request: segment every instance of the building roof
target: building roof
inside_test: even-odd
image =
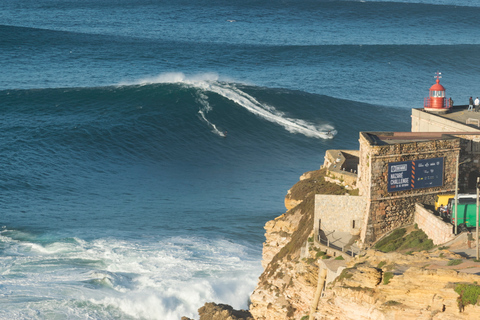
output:
[[[461,105],[452,107],[449,112],[442,114],[434,114],[440,117],[466,125],[470,126],[470,127],[478,129],[480,133],[480,112],[471,111],[467,111],[468,109],[468,105]],[[423,108],[416,109],[424,112],[428,112],[423,110]]]
[[[384,145],[404,143],[408,143],[425,141],[436,140],[445,140],[456,139],[458,138],[450,134],[460,134],[457,132],[453,133],[437,132],[362,132],[371,145]]]

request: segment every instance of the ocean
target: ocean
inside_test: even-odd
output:
[[[262,271],[261,254],[265,223],[285,212],[283,198],[302,173],[320,168],[326,149],[358,149],[358,131],[410,131],[410,108],[421,107],[437,71],[442,73],[441,83],[456,104],[466,104],[469,96],[479,96],[480,63],[479,4],[476,0],[335,1],[319,0],[209,0],[5,0],[0,2],[0,235],[0,319],[149,319],[178,320],[184,315],[198,320],[197,309],[211,301],[244,309]]]

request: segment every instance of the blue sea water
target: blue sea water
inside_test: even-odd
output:
[[[474,0],[398,1],[333,1],[319,0],[273,1],[61,0],[8,0],[0,2],[0,171],[0,319],[178,319],[182,316],[197,318],[197,309],[209,301],[230,304],[236,308],[248,308],[248,297],[262,271],[260,263],[265,222],[285,212],[282,199],[303,172],[318,169],[328,148],[357,149],[359,131],[410,131],[410,107],[421,107],[437,71],[443,72],[441,82],[456,104],[465,104],[469,96],[478,96],[480,73],[480,46],[479,27],[480,5]]]

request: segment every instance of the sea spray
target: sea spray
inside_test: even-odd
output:
[[[193,317],[198,309],[206,301],[218,301],[230,304],[238,308],[247,308],[247,297],[256,284],[256,278],[261,271],[258,261],[252,260],[247,247],[224,240],[212,240],[195,237],[169,238],[150,241],[103,238],[87,241],[80,239],[51,238],[47,241],[39,239],[33,235],[29,236],[24,232],[6,229],[0,233],[0,247],[9,252],[11,259],[2,259],[1,270],[3,306],[0,317],[12,318],[15,311],[10,303],[17,301],[22,304],[25,315],[34,314],[66,315],[74,320],[95,312],[101,319],[116,314],[121,317],[128,316],[135,318],[156,319],[177,320],[184,315]],[[36,304],[30,301],[43,301],[48,296],[49,303]],[[20,298],[29,295],[29,300]],[[63,308],[64,301],[69,301]],[[20,275],[24,280],[19,282]]]

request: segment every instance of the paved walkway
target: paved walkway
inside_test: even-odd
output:
[[[328,239],[330,246],[341,251],[343,247],[345,249],[342,251],[348,251],[352,250],[353,252],[357,253],[361,250],[356,245],[355,241],[360,238],[357,236],[353,236],[348,232],[342,232],[334,231],[332,232],[326,231],[321,234],[322,239]]]
[[[467,120],[469,119],[473,119],[479,121],[480,121],[480,112],[471,111],[467,111],[468,107],[468,105],[465,105],[461,106],[455,106],[451,111],[451,112],[444,114],[442,116],[452,120],[457,121],[461,123],[466,124]],[[471,124],[472,127],[478,128],[479,127],[475,124]]]

